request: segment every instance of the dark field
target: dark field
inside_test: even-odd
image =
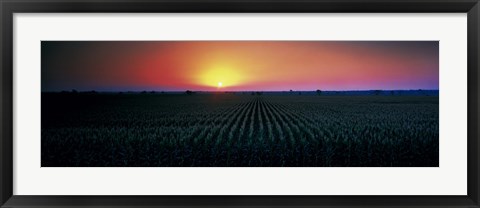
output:
[[[321,167],[325,166],[346,167],[370,166],[381,167],[430,167],[439,165],[439,109],[438,96],[400,96],[380,95],[344,96],[290,95],[178,94],[79,94],[42,93],[41,163],[43,167],[97,166],[192,167]]]

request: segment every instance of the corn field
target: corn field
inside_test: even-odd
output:
[[[42,93],[41,163],[43,167],[243,167],[425,167],[439,166],[439,111],[438,96],[365,96],[272,95],[228,94],[224,93],[187,95],[183,94],[76,94]]]

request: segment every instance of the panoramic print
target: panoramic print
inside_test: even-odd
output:
[[[41,137],[41,167],[439,167],[439,41],[41,41]]]

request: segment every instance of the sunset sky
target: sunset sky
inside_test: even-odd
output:
[[[115,91],[137,91],[141,90],[178,91],[190,90],[199,91],[252,91],[323,90],[376,90],[439,89],[439,41],[141,41],[41,41],[41,79],[42,91],[80,90]]]

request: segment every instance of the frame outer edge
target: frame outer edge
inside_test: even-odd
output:
[[[479,109],[478,103],[480,98],[478,95],[479,91],[479,81],[480,77],[478,61],[479,57],[479,36],[479,4],[478,2],[468,11],[467,28],[468,28],[467,37],[468,44],[467,46],[468,56],[467,54],[468,59],[467,63],[468,67],[468,112],[468,136],[467,147],[468,155],[467,162],[468,166],[467,179],[467,193],[470,200],[478,207],[479,191],[478,169],[479,165],[478,150],[478,139],[480,135],[480,131],[478,127]]]
[[[2,154],[4,150],[3,139],[3,125],[4,124],[0,125],[0,174],[0,206],[4,204],[6,200],[4,198],[4,193],[5,191],[3,187],[4,187],[4,178],[3,180],[4,174],[2,173],[6,170],[5,169],[3,165],[5,161],[4,162],[4,158]],[[0,68],[1,66],[0,75],[0,80],[3,80],[3,76],[2,74],[4,69],[3,64],[3,32],[0,32]],[[0,102],[0,116],[3,120],[3,100],[4,101],[2,92],[4,88],[0,83],[0,99],[2,102]],[[0,0],[0,7],[1,15],[3,16],[4,12],[3,10],[3,6],[4,2]],[[0,30],[5,32],[3,17],[2,16],[1,23]]]
[[[469,82],[469,89],[470,105],[468,109],[469,113],[472,118],[468,120],[469,124],[468,127],[475,130],[470,130],[471,135],[468,136],[468,172],[468,197],[475,203],[476,207],[480,207],[480,190],[479,192],[480,184],[480,159],[479,155],[480,147],[480,131],[479,124],[480,112],[479,108],[480,98],[480,67],[479,63],[480,57],[480,43],[479,39],[480,31],[480,3],[478,0],[477,2],[468,13],[468,35],[467,39],[468,41],[468,67],[470,71],[468,82]]]
[[[5,101],[3,94],[4,87],[3,80],[3,74],[6,69],[5,64],[3,61],[3,56],[5,55],[4,50],[5,50],[4,45],[5,40],[3,35],[7,29],[5,27],[5,16],[6,11],[4,9],[4,2],[0,0],[0,13],[1,11],[0,22],[1,25],[0,30],[3,32],[0,32],[0,65],[1,69],[0,74],[0,100],[3,102],[0,102],[0,114],[1,118],[0,133],[1,138],[0,145],[0,206],[6,202],[8,197],[5,192],[8,191],[4,188],[6,180],[5,175],[7,169],[5,166],[5,158],[4,154],[5,150],[4,139],[3,132],[4,134],[3,128],[4,124],[3,123],[5,115],[3,109],[3,104]]]
[[[4,166],[3,168],[4,158],[2,154],[4,150],[3,139],[3,125],[4,124],[0,125],[0,206],[4,204],[6,200],[4,198],[4,178],[3,180],[4,175],[3,173],[5,170]],[[3,76],[2,74],[4,69],[3,64],[3,32],[0,32],[0,68],[1,66],[0,75],[0,80],[3,80]],[[2,90],[4,89],[1,83],[0,85],[0,118],[4,119],[3,118],[3,100],[4,102]],[[0,0],[0,14],[3,16],[4,14],[3,6],[4,2]],[[0,30],[5,32],[3,17],[1,17],[2,18],[0,22]]]
[[[12,20],[13,12],[10,3],[3,0],[0,0],[1,18],[1,27],[2,31],[0,34],[1,40],[0,61],[2,69],[0,75],[0,97],[2,101],[0,105],[0,112],[1,118],[0,133],[1,137],[0,146],[0,205],[2,205],[12,197],[13,189],[13,156],[12,151],[13,133],[13,98],[12,82],[13,78],[12,52],[13,46],[12,35],[13,37],[13,24]]]
[[[14,2],[6,0],[0,0],[1,21],[0,44],[0,64],[1,68],[0,77],[0,113],[1,117],[0,134],[1,138],[0,145],[0,206],[3,207],[4,203],[16,197],[12,197],[13,185],[13,156],[12,152],[13,132],[13,75],[13,12]],[[479,190],[480,184],[479,168],[480,132],[479,124],[480,108],[478,105],[480,100],[480,87],[479,83],[480,79],[480,69],[479,65],[480,55],[480,43],[479,39],[480,31],[480,2],[476,0],[476,4],[472,7],[468,13],[468,70],[468,96],[473,99],[468,101],[468,110],[470,115],[468,119],[468,127],[475,130],[469,130],[468,141],[468,197],[474,202],[473,206],[468,205],[464,207],[479,207],[480,194]],[[100,207],[102,206],[92,204],[91,207]],[[15,203],[6,206],[16,207]],[[25,207],[34,207],[26,205]],[[451,207],[458,207],[454,205]]]
[[[474,162],[476,166],[476,169],[474,173],[475,178],[471,184],[474,184],[476,193],[473,199],[478,207],[480,207],[480,152],[479,154],[480,148],[480,132],[478,128],[479,114],[480,111],[477,111],[477,136],[475,140],[476,144],[472,146],[474,146],[476,155],[471,158],[475,158]],[[477,109],[480,108],[479,103],[480,96],[479,95],[480,91],[479,88],[480,86],[478,82],[480,82],[480,67],[479,63],[480,59],[480,40],[479,42],[480,36],[480,3],[479,0],[474,8],[476,8],[476,35],[475,33],[476,39],[476,56],[475,60],[477,75],[476,79],[477,83],[477,94],[476,92],[477,100],[476,98],[477,104]]]

